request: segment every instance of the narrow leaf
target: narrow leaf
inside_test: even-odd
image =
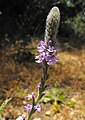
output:
[[[12,98],[8,98],[10,99],[6,99],[2,104],[0,107],[0,116],[2,112],[5,107]]]

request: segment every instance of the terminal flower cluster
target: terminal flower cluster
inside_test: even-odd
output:
[[[40,55],[36,56],[36,58],[35,58],[37,63],[42,63],[40,62],[46,61],[48,65],[51,65],[56,63],[57,61],[58,63],[58,59],[59,59],[57,55],[57,50],[56,50],[54,45],[53,44],[51,40],[47,43],[49,44],[47,46],[45,42],[41,40],[40,42],[40,46],[38,47],[37,47],[39,54]]]

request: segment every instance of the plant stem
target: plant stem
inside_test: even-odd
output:
[[[45,88],[45,83],[48,77],[47,70],[48,72],[48,66],[45,60],[43,63],[43,76],[41,78],[41,83],[42,87],[38,92],[38,93],[37,97],[35,101],[35,106],[38,102],[42,97],[42,92],[44,92]],[[27,120],[31,120],[30,119],[32,115],[35,111],[33,107],[34,107],[33,105],[32,108],[30,112]]]
[[[35,111],[34,108],[32,108],[27,119],[27,120],[31,120],[30,119],[32,115]],[[33,107],[34,107],[34,106],[33,105]]]
[[[41,84],[42,88],[40,89],[39,89],[37,98],[36,99],[35,103],[39,103],[38,102],[42,97],[42,92],[44,92],[45,88],[45,83],[48,77],[47,70],[48,72],[48,66],[45,60],[43,63],[43,74],[41,78]]]
[[[47,70],[48,72],[48,66],[46,62],[46,60],[43,64],[43,79],[44,85],[48,77]]]

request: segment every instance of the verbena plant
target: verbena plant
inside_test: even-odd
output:
[[[48,15],[46,20],[46,24],[45,35],[44,40],[42,40],[40,41],[40,45],[41,46],[37,47],[39,54],[39,55],[35,57],[37,58],[35,58],[37,63],[42,63],[43,69],[43,75],[42,75],[40,83],[37,85],[38,91],[38,93],[36,97],[35,96],[33,92],[31,95],[26,96],[27,98],[31,98],[32,100],[32,104],[28,104],[25,106],[24,106],[28,113],[28,114],[26,118],[24,114],[18,117],[16,120],[30,120],[32,115],[34,114],[36,110],[40,112],[41,110],[40,103],[39,105],[39,100],[43,97],[45,93],[45,89],[50,87],[49,86],[49,85],[46,84],[46,82],[48,78],[48,71],[49,65],[52,65],[58,62],[59,58],[57,55],[58,51],[57,50],[57,45],[56,36],[58,32],[58,29],[60,21],[60,13],[58,8],[57,7],[53,7],[50,11]]]

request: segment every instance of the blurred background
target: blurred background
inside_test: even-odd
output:
[[[85,0],[31,0],[33,1],[29,0],[0,0],[0,45],[1,47],[9,41],[11,42],[15,42],[16,40],[23,39],[25,42],[28,41],[29,37],[32,36],[36,36],[40,37],[44,35],[45,25],[47,15],[50,10],[53,6],[58,6],[60,10],[61,16],[61,22],[60,24],[58,37],[61,44],[66,43],[68,43],[76,47],[80,47],[85,44]]]

